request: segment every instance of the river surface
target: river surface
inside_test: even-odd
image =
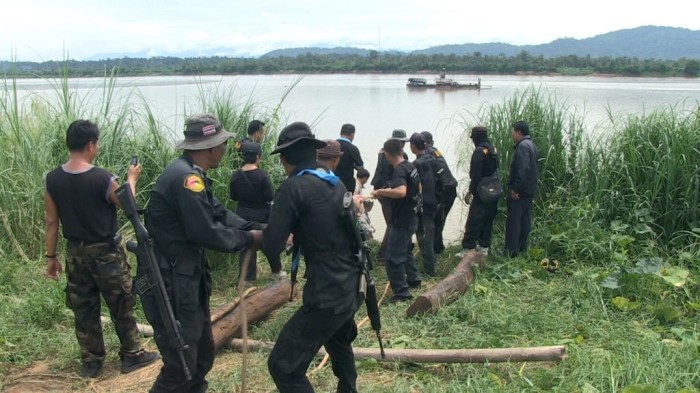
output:
[[[578,77],[560,76],[482,76],[483,90],[416,90],[406,88],[405,83],[409,75],[342,74],[338,75],[271,75],[180,77],[122,77],[116,82],[122,96],[129,91],[132,100],[145,100],[157,118],[170,129],[181,132],[185,112],[193,113],[201,110],[198,98],[200,91],[232,91],[242,102],[252,99],[262,118],[279,104],[286,123],[303,120],[311,125],[319,139],[337,138],[342,124],[353,123],[357,129],[354,143],[359,147],[366,166],[373,175],[378,151],[393,129],[401,128],[410,133],[427,130],[433,133],[436,146],[443,152],[460,181],[460,192],[469,184],[463,169],[457,169],[459,143],[470,143],[461,140],[465,124],[476,125],[476,114],[483,105],[500,103],[534,85],[583,116],[589,132],[604,132],[609,125],[608,113],[618,116],[647,113],[659,109],[673,107],[679,111],[694,109],[700,99],[700,79],[670,78],[632,78],[589,76]],[[100,100],[104,79],[78,79],[69,81],[69,85],[87,102]],[[467,208],[457,200],[448,221],[444,235],[448,241],[459,241]],[[49,82],[41,80],[17,80],[20,95],[37,94],[49,96],[55,94],[55,89]],[[378,206],[370,215],[379,237],[383,233],[384,223]],[[477,82],[478,75],[447,75],[460,82]],[[413,158],[407,146],[406,151]]]

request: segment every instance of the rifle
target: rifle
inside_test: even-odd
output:
[[[171,345],[177,350],[184,372],[186,381],[190,381],[192,378],[183,353],[189,348],[180,332],[180,324],[174,314],[154,250],[154,244],[147,230],[139,217],[139,210],[129,184],[124,184],[115,191],[117,197],[125,214],[134,228],[137,242],[127,242],[127,249],[137,255],[140,268],[147,272],[137,280],[136,286],[140,295],[147,293],[151,288],[155,288],[155,297],[160,316],[165,327],[167,337]]]
[[[358,220],[352,207],[353,195],[347,191],[343,198],[343,212],[342,216],[347,230],[352,237],[356,249],[355,258],[361,268],[364,280],[359,291],[364,295],[365,304],[372,328],[375,332],[379,343],[380,349],[381,357],[385,359],[385,354],[381,334],[381,320],[377,300],[376,284],[370,273],[368,265],[368,246],[361,233]]]

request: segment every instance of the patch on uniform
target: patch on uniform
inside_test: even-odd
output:
[[[441,158],[443,156],[439,150],[435,149],[433,152],[434,157],[437,158]]]
[[[489,149],[484,147],[483,150],[484,155],[488,155],[489,153]]]
[[[234,146],[234,148],[236,151],[240,151],[240,150],[242,146],[242,144],[238,141],[237,140]]]
[[[192,174],[187,177],[184,182],[184,188],[188,189],[194,192],[200,192],[204,190],[205,186],[203,180],[200,176]]]

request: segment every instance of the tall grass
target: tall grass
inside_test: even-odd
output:
[[[532,87],[502,102],[482,107],[472,121],[464,121],[464,139],[468,138],[470,128],[480,122],[489,128],[490,137],[500,154],[500,173],[505,184],[513,153],[510,130],[514,121],[523,120],[529,122],[532,138],[540,152],[539,166],[540,176],[536,207],[540,216],[548,217],[560,207],[586,209],[584,215],[598,225],[626,230],[637,237],[675,246],[687,246],[695,241],[700,222],[700,109],[688,111],[674,107],[641,115],[632,115],[616,120],[611,113],[609,131],[602,135],[586,128],[583,117],[578,111],[538,88]],[[462,156],[468,156],[473,149],[473,143],[463,143]]]
[[[26,260],[37,260],[43,249],[43,184],[45,176],[49,171],[66,161],[68,153],[65,147],[65,131],[71,122],[79,118],[89,119],[97,123],[101,129],[100,152],[95,163],[110,170],[123,181],[131,155],[138,155],[143,169],[138,188],[138,197],[142,205],[146,204],[150,189],[163,168],[180,153],[174,147],[174,142],[182,138],[182,130],[173,130],[159,120],[137,89],[118,88],[116,71],[106,72],[102,86],[79,96],[77,89],[72,89],[67,70],[61,79],[48,81],[54,88],[53,95],[48,97],[30,93],[22,97],[15,80],[10,76],[5,79],[0,90],[0,229],[0,255],[18,256]],[[245,137],[248,122],[256,118],[266,122],[268,131],[263,147],[269,152],[274,142],[281,118],[278,107],[266,109],[256,101],[254,94],[242,96],[235,87],[208,87],[200,83],[200,98],[183,109],[182,124],[187,115],[202,112],[211,112],[218,116],[226,129],[236,134],[238,139]],[[240,156],[234,152],[232,146],[220,166],[226,170],[214,170],[209,173],[215,183],[215,193],[226,202],[227,186],[231,171],[241,165]],[[274,159],[266,155],[262,166],[272,170],[273,180],[277,182],[283,176]]]

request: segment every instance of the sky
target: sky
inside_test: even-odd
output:
[[[407,51],[448,44],[503,42],[516,45],[542,44],[566,37],[581,39],[617,30],[649,25],[680,27],[700,31],[700,19],[695,12],[690,12],[688,0],[667,0],[663,2],[625,2],[610,0],[589,0],[585,2],[497,0],[476,1],[458,0],[429,1],[422,0],[100,0],[5,0],[2,5],[3,17],[0,23],[0,60],[35,61],[62,60],[66,57],[78,60],[135,53],[151,56],[162,56],[184,52],[197,53],[213,50],[228,56],[256,57],[274,49],[317,46],[324,47],[348,46],[370,49]]]

